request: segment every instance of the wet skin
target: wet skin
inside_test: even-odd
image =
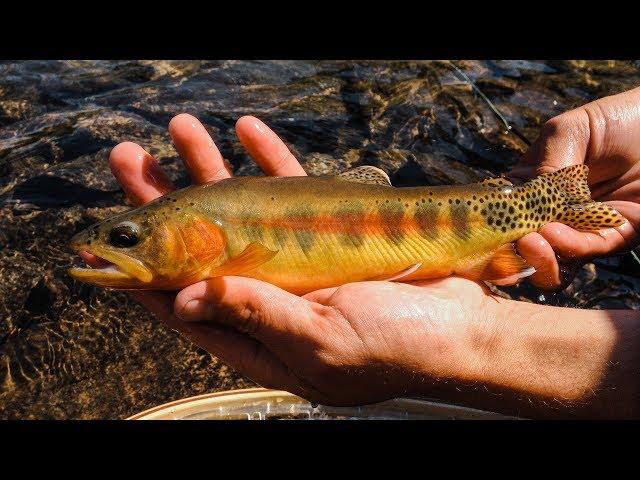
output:
[[[538,417],[575,415],[585,417],[638,416],[637,383],[640,359],[633,346],[639,335],[635,311],[586,311],[540,306],[491,297],[481,285],[456,277],[410,285],[385,282],[360,282],[297,296],[255,279],[223,277],[190,285],[175,296],[158,292],[135,293],[136,298],[172,327],[262,385],[286,389],[314,401],[335,404],[364,403],[407,394],[457,399],[477,407]],[[514,175],[522,178],[535,172],[538,164],[544,171],[587,160],[598,182],[593,187],[595,199],[609,200],[631,222],[604,236],[565,230],[572,242],[565,242],[557,225],[526,236],[517,243],[518,251],[537,269],[536,284],[552,287],[560,283],[553,247],[562,258],[585,259],[635,245],[638,221],[637,158],[620,150],[622,145],[638,140],[619,136],[631,129],[640,132],[638,109],[631,108],[625,119],[628,127],[619,127],[617,119],[596,138],[565,135],[582,124],[583,110],[567,113],[564,121],[552,120]],[[218,180],[231,175],[213,141],[195,118],[182,114],[172,120],[168,130],[195,183]],[[145,203],[173,189],[169,180],[146,152],[134,143],[119,144],[111,154],[111,168],[134,204]],[[283,143],[263,124],[252,116],[239,119],[236,130],[241,142],[267,175],[304,175],[304,171]],[[590,143],[590,153],[602,142],[617,161],[609,161],[609,157],[554,156],[556,152],[577,152],[584,142]],[[607,105],[639,105],[639,90],[602,100]],[[484,385],[486,389],[465,389],[473,383]],[[96,261],[85,254],[86,261]]]

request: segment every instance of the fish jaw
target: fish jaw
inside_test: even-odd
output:
[[[104,287],[111,287],[115,288],[120,287],[133,287],[135,283],[135,278],[123,272],[115,265],[108,265],[110,266],[99,268],[82,268],[76,267],[68,269],[68,273],[75,279],[87,283]]]
[[[154,278],[152,271],[142,262],[124,253],[78,241],[74,238],[71,243],[71,248],[78,253],[87,252],[105,261],[106,265],[93,268],[71,268],[67,271],[72,277],[80,281],[105,287],[124,288],[149,288]]]

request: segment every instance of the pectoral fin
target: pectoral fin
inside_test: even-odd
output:
[[[513,243],[501,245],[496,251],[484,256],[470,261],[461,268],[457,268],[455,273],[468,279],[487,281],[496,285],[511,285],[518,282],[518,281],[535,273],[535,268],[526,263],[524,259],[516,253],[515,248]]]
[[[211,275],[212,276],[237,275],[241,275],[254,269],[265,263],[275,256],[279,252],[270,250],[259,243],[255,242],[250,244],[237,256],[229,260],[225,263],[215,268]]]

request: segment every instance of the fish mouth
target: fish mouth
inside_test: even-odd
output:
[[[140,261],[122,252],[72,241],[71,248],[85,260],[89,257],[82,254],[86,252],[98,258],[96,265],[83,268],[75,267],[68,269],[68,273],[74,278],[83,282],[106,287],[143,288],[153,280],[153,274],[149,268]]]

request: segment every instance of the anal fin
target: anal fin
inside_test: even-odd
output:
[[[503,245],[493,252],[477,259],[471,261],[461,268],[456,269],[455,273],[468,279],[486,281],[498,285],[511,285],[517,283],[522,279],[527,277],[536,272],[535,268],[526,263],[524,259],[516,253],[513,242]]]
[[[253,242],[248,245],[239,255],[229,260],[225,263],[215,268],[210,274],[211,276],[240,275],[250,271],[265,263],[275,256],[278,252],[269,249],[257,242]]]

